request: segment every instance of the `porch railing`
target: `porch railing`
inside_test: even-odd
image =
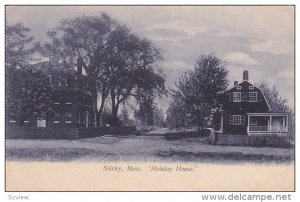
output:
[[[256,132],[260,131],[265,132],[287,132],[287,127],[281,126],[249,126],[249,132]]]

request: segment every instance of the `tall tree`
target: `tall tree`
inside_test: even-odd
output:
[[[19,23],[14,25],[10,25],[6,24],[5,29],[6,29],[5,40],[5,66],[7,71],[11,69],[22,68],[30,66],[29,62],[32,58],[32,54],[36,51],[40,44],[36,43],[32,43],[33,41],[33,37],[27,35],[30,33],[30,29],[26,27],[23,24]]]
[[[155,127],[159,127],[160,128],[165,127],[166,124],[165,123],[164,114],[162,109],[160,109],[156,106],[155,105],[154,112],[154,116],[153,121],[154,119],[154,125]]]
[[[270,107],[273,112],[286,112],[290,111],[290,110],[287,103],[287,99],[284,98],[280,96],[278,89],[279,88],[275,85],[271,86],[270,85],[267,81],[261,81],[263,82],[259,82],[257,85],[262,91]]]
[[[155,97],[160,97],[163,95],[167,95],[167,91],[165,88],[165,79],[162,73],[156,73],[151,70],[140,70],[138,74],[141,76],[137,77],[138,81],[138,88],[135,89],[133,94],[135,98],[138,108],[135,112],[135,118],[139,120],[140,120],[144,127],[145,126],[149,126],[154,124],[154,119],[156,106],[154,101]]]
[[[52,103],[51,90],[51,86],[50,81],[48,76],[39,71],[35,71],[31,68],[23,68],[13,71],[8,71],[6,75],[7,80],[6,87],[6,106],[8,118],[16,121],[19,126],[22,126],[26,120],[33,118],[42,119],[46,119],[47,116],[51,116],[53,112],[51,107]]]
[[[6,86],[6,111],[8,118],[16,121],[20,126],[23,125],[24,121],[34,117],[40,119],[45,119],[47,114],[51,114],[51,87],[49,78],[39,71],[35,71],[29,63],[31,61],[33,53],[37,50],[39,44],[32,44],[33,37],[27,35],[31,30],[19,23],[15,25],[6,25],[5,46],[6,51],[5,64]]]
[[[125,108],[127,107],[123,107],[120,115],[120,120],[122,121],[122,125],[130,125],[131,119],[130,121],[129,114],[129,113],[127,109]]]
[[[113,117],[117,116],[118,111],[120,104],[132,96],[138,97],[140,95],[136,93],[139,89],[143,89],[144,92],[151,93],[154,91],[158,91],[164,88],[164,78],[158,69],[153,68],[154,64],[161,59],[161,54],[158,48],[150,41],[146,39],[142,39],[136,35],[131,33],[129,29],[125,26],[120,26],[111,33],[109,40],[110,42],[107,49],[107,59],[105,65],[109,73],[109,83],[112,112]]]
[[[121,24],[104,13],[100,16],[80,17],[60,21],[60,25],[48,33],[53,42],[45,44],[44,53],[50,55],[56,55],[65,66],[75,69],[78,62],[82,64],[86,72],[90,84],[90,88],[93,96],[93,103],[95,114],[100,117],[105,104],[106,99],[110,97],[112,109],[111,111],[113,118],[117,118],[118,109],[121,103],[127,100],[130,96],[134,96],[136,90],[142,84],[139,82],[150,82],[147,78],[147,73],[153,73],[159,75],[153,68],[154,63],[162,58],[159,49],[154,46],[149,40],[141,38],[131,32],[126,26]],[[97,101],[100,97],[100,106],[97,106]]]
[[[171,129],[175,128],[175,129],[179,128],[183,128],[187,126],[188,120],[186,111],[184,103],[183,95],[178,91],[174,90],[176,91],[171,91],[171,98],[167,112],[166,123],[167,123],[169,128]]]
[[[141,93],[137,99],[138,107],[139,108],[135,110],[134,115],[137,120],[140,120],[144,128],[148,126],[153,125],[154,121],[154,102],[153,97],[146,94],[141,91]]]
[[[46,56],[55,56],[59,62],[63,64],[68,68],[72,68],[76,72],[78,63],[83,66],[86,73],[86,75],[93,98],[93,109],[95,118],[98,117],[98,122],[100,122],[100,116],[104,107],[104,102],[108,95],[109,91],[107,81],[108,79],[106,75],[107,73],[103,65],[104,61],[104,55],[108,42],[108,37],[110,34],[118,25],[116,21],[105,14],[101,14],[100,16],[91,16],[89,17],[85,16],[61,20],[60,25],[47,33],[52,42],[44,44],[44,48],[42,50],[42,54]],[[97,104],[98,98],[100,98],[100,103],[99,110]]]
[[[227,78],[228,72],[226,69],[226,65],[218,58],[211,54],[209,55],[203,55],[198,58],[195,65],[193,70],[185,72],[180,79],[176,86],[178,88],[174,91],[178,91],[178,95],[183,96],[180,98],[176,97],[176,99],[182,99],[184,108],[186,113],[186,117],[189,122],[189,125],[198,126],[199,128],[206,124],[212,118],[212,114],[216,112],[220,107],[220,105],[217,100],[217,94],[223,91],[227,88],[228,84],[228,80]]]
[[[295,115],[288,105],[288,100],[282,97],[281,97],[277,86],[275,85],[271,86],[267,81],[262,81],[257,84],[256,84],[262,91],[270,107],[272,112],[287,112],[288,114],[288,126],[289,136],[292,138],[294,138],[295,132]]]

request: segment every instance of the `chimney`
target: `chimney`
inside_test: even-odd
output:
[[[80,76],[82,75],[82,60],[83,59],[79,58],[77,60],[77,75]]]
[[[234,81],[234,85],[235,87],[238,83],[238,81]]]
[[[243,73],[243,80],[244,80],[248,81],[249,79],[249,75],[247,70],[246,69]]]

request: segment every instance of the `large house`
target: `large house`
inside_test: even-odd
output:
[[[48,61],[38,63],[32,66],[35,69],[41,71],[47,75],[48,75],[52,86],[52,92],[51,92],[53,103],[54,104],[50,107],[54,110],[52,114],[47,114],[47,118],[44,120],[39,120],[35,118],[31,118],[30,120],[26,120],[24,126],[39,127],[93,127],[95,119],[93,115],[92,102],[92,95],[88,88],[88,84],[85,76],[82,72],[83,68],[79,59],[77,62],[77,71],[70,68],[67,68],[56,60],[55,57],[50,57]],[[16,121],[12,120],[8,120],[10,125],[14,125]]]
[[[260,89],[249,82],[249,75],[248,71],[243,71],[243,80],[239,84],[236,80],[233,87],[227,90],[221,95],[222,105],[220,112],[217,117],[219,122],[215,128],[216,136],[215,141],[220,144],[249,144],[249,141],[264,140],[274,137],[286,137],[288,130],[288,114],[284,112],[276,113],[272,111],[261,89]]]

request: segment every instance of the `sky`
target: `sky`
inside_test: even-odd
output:
[[[165,59],[158,64],[167,77],[166,86],[171,88],[183,72],[193,68],[197,58],[203,54],[214,54],[225,62],[229,71],[229,87],[233,86],[234,81],[242,81],[242,71],[249,70],[249,81],[254,84],[261,81],[268,81],[271,85],[277,84],[281,96],[287,99],[290,108],[294,109],[294,28],[294,7],[290,6],[84,6],[6,6],[6,20],[8,24],[14,24],[20,22],[31,29],[31,33],[37,41],[43,42],[47,40],[46,32],[58,25],[60,20],[64,18],[71,18],[84,15],[99,15],[102,11],[125,24],[135,33],[151,40],[161,49]],[[161,108],[167,108],[167,101],[161,101]]]

